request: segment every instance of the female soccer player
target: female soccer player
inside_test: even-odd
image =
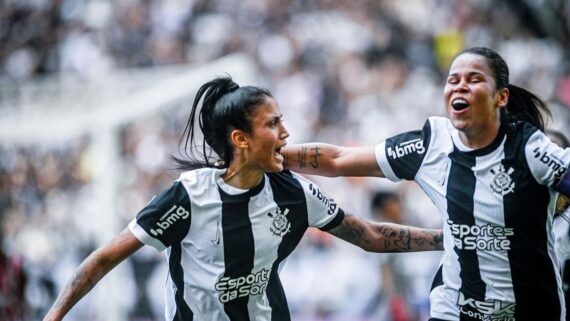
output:
[[[183,135],[188,158],[184,159],[176,158],[180,167],[187,170],[171,187],[153,199],[119,235],[116,239],[98,249],[85,259],[59,296],[44,320],[61,320],[79,299],[84,295],[110,270],[144,245],[150,245],[160,251],[166,249],[169,272],[166,288],[166,320],[291,320],[278,273],[284,261],[297,245],[308,227],[317,227],[371,252],[400,252],[438,250],[443,248],[442,231],[413,228],[393,224],[373,223],[345,213],[313,183],[293,173],[283,170],[283,158],[281,152],[289,135],[282,121],[282,116],[277,104],[269,91],[255,87],[240,87],[229,77],[219,77],[205,84],[198,91]],[[202,133],[203,137],[199,148],[195,138]],[[206,145],[214,151],[217,157],[213,157]]]
[[[564,149],[551,142],[543,132],[544,124],[541,112],[548,112],[548,107],[540,98],[524,89],[510,84],[507,64],[497,53],[487,48],[476,47],[465,50],[454,57],[444,89],[444,100],[448,118],[430,117],[421,130],[396,135],[373,147],[350,148],[324,144],[306,144],[288,147],[283,152],[286,159],[286,168],[306,173],[330,176],[372,176],[385,177],[393,181],[415,180],[429,196],[440,212],[444,221],[445,250],[441,266],[435,277],[430,295],[432,320],[537,320],[560,321],[565,312],[560,276],[553,244],[552,221],[557,193],[570,194],[570,149]],[[304,166],[304,159],[312,159],[312,166]]]

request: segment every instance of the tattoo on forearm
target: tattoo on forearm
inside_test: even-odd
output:
[[[396,225],[382,225],[377,227],[379,232],[383,235],[384,243],[384,251],[389,252],[408,252],[428,250],[443,250],[443,235],[441,231],[428,230],[422,229],[412,232],[410,228]]]
[[[394,226],[386,225],[382,225],[377,227],[379,232],[383,235],[384,245],[385,251],[390,252],[406,252],[410,250],[410,232],[408,228],[397,228]]]
[[[364,244],[369,242],[363,238],[364,232],[364,227],[360,226],[353,222],[352,223],[345,219],[341,225],[334,229],[330,231],[334,235],[350,243],[360,246]]]
[[[317,168],[319,165],[318,161],[318,157],[322,155],[322,154],[319,153],[320,147],[316,146],[310,149],[315,152],[311,156],[311,160],[310,164],[313,168]]]
[[[347,215],[341,224],[328,232],[344,240],[360,247],[368,251],[377,252],[403,252],[426,251],[443,250],[443,232],[440,230],[433,230],[417,228],[388,223],[372,223],[355,217],[351,215]]]
[[[301,169],[305,167],[305,163],[306,159],[307,149],[306,147],[302,147],[298,154],[298,161],[299,169]]]
[[[318,146],[312,147],[300,147],[300,150],[296,154],[296,158],[294,157],[291,159],[289,156],[289,150],[286,149],[282,151],[283,161],[284,167],[290,169],[295,169],[295,165],[298,166],[296,169],[303,169],[309,165],[313,168],[319,168],[319,157],[322,156],[321,150],[322,148]]]

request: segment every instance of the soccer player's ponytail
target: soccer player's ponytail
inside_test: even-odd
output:
[[[256,107],[267,97],[272,97],[269,91],[256,87],[249,86],[241,87],[228,76],[218,77],[202,85],[196,94],[189,117],[179,143],[183,150],[183,154],[187,158],[172,157],[178,169],[187,170],[205,167],[224,168],[228,167],[233,158],[233,147],[229,139],[229,135],[233,129],[239,129],[249,133],[251,129],[251,120]],[[197,132],[196,126],[198,126],[203,135],[201,143],[196,143]]]
[[[545,115],[547,117],[551,115],[550,111],[546,102],[536,95],[523,88],[510,84],[508,85],[509,93],[509,101],[502,115],[505,121],[513,121],[522,120],[530,123],[544,132],[546,125]]]

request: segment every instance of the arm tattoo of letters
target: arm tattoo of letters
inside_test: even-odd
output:
[[[299,169],[303,168],[305,167],[305,163],[306,159],[307,149],[306,147],[302,147],[298,154],[298,161]]]
[[[310,149],[315,152],[311,156],[312,161],[311,159],[310,165],[314,168],[316,168],[319,166],[318,161],[318,157],[322,155],[322,154],[319,153],[320,147],[317,146]]]
[[[409,252],[431,250],[443,250],[443,232],[440,230],[432,230],[412,228],[406,226],[394,225],[377,225],[378,232],[383,236],[384,252]]]
[[[378,226],[378,230],[384,237],[384,247],[387,252],[405,252],[410,251],[410,233],[409,228],[399,228],[399,230],[391,226],[382,225]]]

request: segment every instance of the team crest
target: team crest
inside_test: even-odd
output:
[[[290,231],[291,224],[286,216],[290,210],[286,208],[283,212],[278,206],[275,213],[269,212],[267,215],[272,218],[271,226],[270,229],[275,235],[283,237],[287,233]]]
[[[515,183],[510,176],[515,170],[511,167],[507,172],[502,164],[498,167],[498,172],[491,168],[490,172],[495,176],[490,186],[494,192],[503,196],[514,191]]]

